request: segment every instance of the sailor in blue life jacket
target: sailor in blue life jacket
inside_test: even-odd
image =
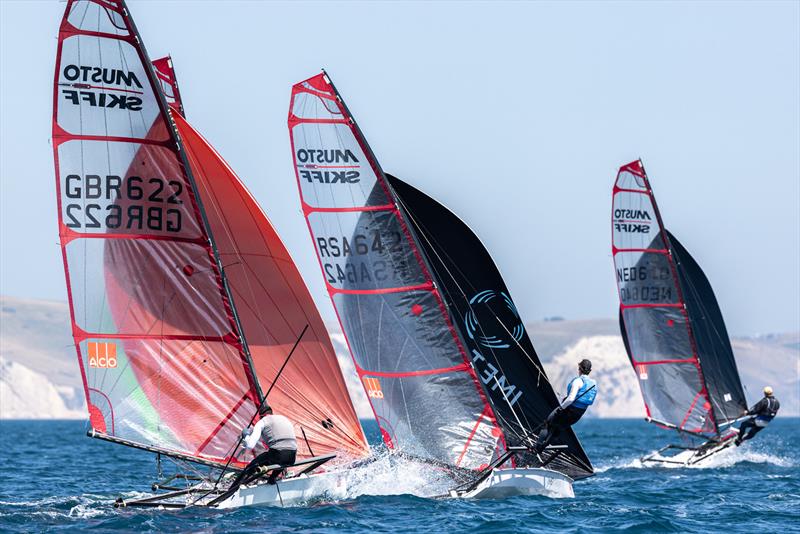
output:
[[[578,376],[569,382],[567,389],[567,396],[556,409],[551,412],[546,421],[544,428],[538,437],[535,449],[537,454],[541,453],[548,445],[556,437],[564,430],[577,422],[583,415],[596,398],[597,389],[595,381],[588,376],[592,369],[591,360],[585,359],[578,364]]]
[[[773,390],[769,385],[763,388],[764,397],[750,409],[741,414],[746,415],[753,416],[742,424],[739,429],[739,433],[735,441],[737,447],[744,441],[751,439],[771,422],[777,414],[780,407],[780,402],[773,396]]]

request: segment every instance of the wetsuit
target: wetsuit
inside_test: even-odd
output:
[[[277,464],[283,466],[293,465],[296,459],[297,443],[293,425],[289,419],[281,415],[267,415],[256,423],[250,434],[245,437],[244,442],[245,448],[251,450],[263,439],[269,449],[258,455],[236,478],[232,486],[246,479],[251,475],[261,466]],[[269,476],[268,483],[273,484],[282,471],[277,469]]]
[[[569,382],[567,396],[562,402],[548,417],[544,428],[538,437],[536,445],[536,452],[541,453],[562,431],[576,423],[583,415],[595,399],[597,390],[595,381],[585,375],[581,375]]]
[[[739,434],[736,439],[736,444],[738,445],[747,440],[751,439],[774,419],[780,407],[779,401],[772,396],[766,396],[745,413],[747,415],[754,416],[743,423],[739,429]]]

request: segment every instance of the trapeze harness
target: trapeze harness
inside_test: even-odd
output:
[[[779,402],[772,397],[764,397],[767,402],[767,406],[761,410],[756,416],[755,421],[755,425],[762,428],[767,426],[776,416],[779,408]]]

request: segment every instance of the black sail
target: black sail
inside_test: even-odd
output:
[[[677,267],[679,279],[696,344],[699,359],[707,389],[709,393],[718,425],[737,419],[743,410],[747,410],[746,400],[736,363],[722,314],[710,283],[700,267],[685,248],[670,232],[666,231]]]
[[[558,399],[546,376],[507,288],[489,252],[468,226],[441,204],[400,179],[387,174],[387,178],[408,217],[457,327],[465,343],[478,376],[484,387],[499,423],[504,432],[507,446],[523,445],[525,436],[537,431],[541,423],[558,404]],[[571,429],[553,443],[567,445],[567,449],[546,466],[563,473],[574,479],[585,478],[593,473],[591,463]],[[539,460],[531,453],[517,458],[517,466],[539,466]]]

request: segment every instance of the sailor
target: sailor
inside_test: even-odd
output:
[[[588,376],[592,368],[591,360],[583,359],[578,365],[578,376],[568,384],[566,397],[556,409],[551,412],[546,421],[545,427],[539,435],[535,449],[537,454],[541,453],[553,439],[559,435],[562,431],[576,423],[581,418],[588,408],[595,400],[597,391],[596,382]]]
[[[273,414],[272,408],[264,403],[259,409],[260,420],[251,428],[243,428],[242,435],[245,448],[251,451],[255,457],[239,475],[230,487],[237,485],[240,481],[245,480],[261,466],[273,465],[290,466],[296,461],[297,443],[293,425],[287,417],[279,414]],[[255,448],[261,439],[268,446],[266,451],[256,456]],[[268,484],[274,484],[278,477],[282,474],[283,470],[274,470],[268,480]]]
[[[743,416],[753,416],[742,424],[739,429],[739,433],[735,441],[737,447],[744,441],[751,439],[774,419],[780,407],[780,402],[773,396],[773,389],[769,386],[765,386],[763,390],[764,397],[750,409],[742,413]]]

